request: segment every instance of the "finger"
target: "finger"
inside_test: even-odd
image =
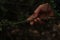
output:
[[[37,18],[37,21],[41,21],[41,19],[39,18]]]
[[[44,24],[44,22],[39,18],[37,18],[37,20],[40,24]]]
[[[28,19],[27,17],[27,21],[31,21],[33,18],[31,15]]]
[[[36,19],[35,14],[32,14],[31,16],[27,18],[28,21],[32,21],[35,17]]]
[[[37,22],[39,20],[35,19],[34,18],[34,22]]]
[[[34,23],[34,21],[32,21],[31,20],[30,25],[33,25]]]

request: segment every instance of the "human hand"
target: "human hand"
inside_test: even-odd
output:
[[[32,26],[35,22],[43,23],[44,25],[44,22],[40,19],[46,19],[47,21],[49,16],[54,16],[54,15],[53,11],[48,3],[44,3],[46,4],[39,5],[31,16],[27,18],[27,22],[28,20]]]

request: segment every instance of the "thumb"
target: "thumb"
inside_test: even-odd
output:
[[[36,13],[34,12],[31,16],[26,19],[29,20],[30,20],[30,21],[38,17],[38,13]]]
[[[34,19],[35,17],[36,16],[32,15],[26,19],[28,20],[26,21],[30,21]]]

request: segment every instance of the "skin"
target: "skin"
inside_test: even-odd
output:
[[[30,23],[30,25],[32,25],[37,22],[43,23],[42,22],[44,21],[41,21],[41,19],[46,17],[49,16],[47,17],[54,16],[54,12],[53,11],[48,3],[43,4],[39,5],[31,16],[27,18],[27,21],[31,22]],[[48,18],[45,19],[48,20]],[[40,13],[41,12],[43,13]],[[45,14],[45,12],[46,12],[46,13]],[[39,15],[40,14],[42,15]]]

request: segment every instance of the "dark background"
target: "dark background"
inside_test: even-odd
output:
[[[44,40],[60,40],[60,25],[59,27],[60,23],[60,16],[59,18],[60,14],[60,0],[53,0],[55,1],[51,0],[47,1],[43,0],[0,0],[0,30],[1,38],[0,36],[1,40],[41,40],[39,39]],[[37,23],[34,25],[32,26],[28,24],[30,23],[22,22],[24,23],[19,23],[19,24],[17,23],[25,20],[31,15],[32,15],[33,11],[37,8],[37,6],[43,3],[45,3],[48,2],[50,3],[52,8],[53,8],[54,12],[56,11],[57,16],[56,14],[55,17],[56,15],[56,19],[49,19],[49,21],[46,21],[46,25],[45,23],[43,27],[42,23],[41,25]],[[36,32],[33,31],[38,31]],[[54,6],[54,4],[55,4],[55,5]],[[56,7],[55,8],[55,6],[56,6]],[[18,24],[15,24],[16,23]],[[39,35],[39,36],[38,37],[38,35]]]

